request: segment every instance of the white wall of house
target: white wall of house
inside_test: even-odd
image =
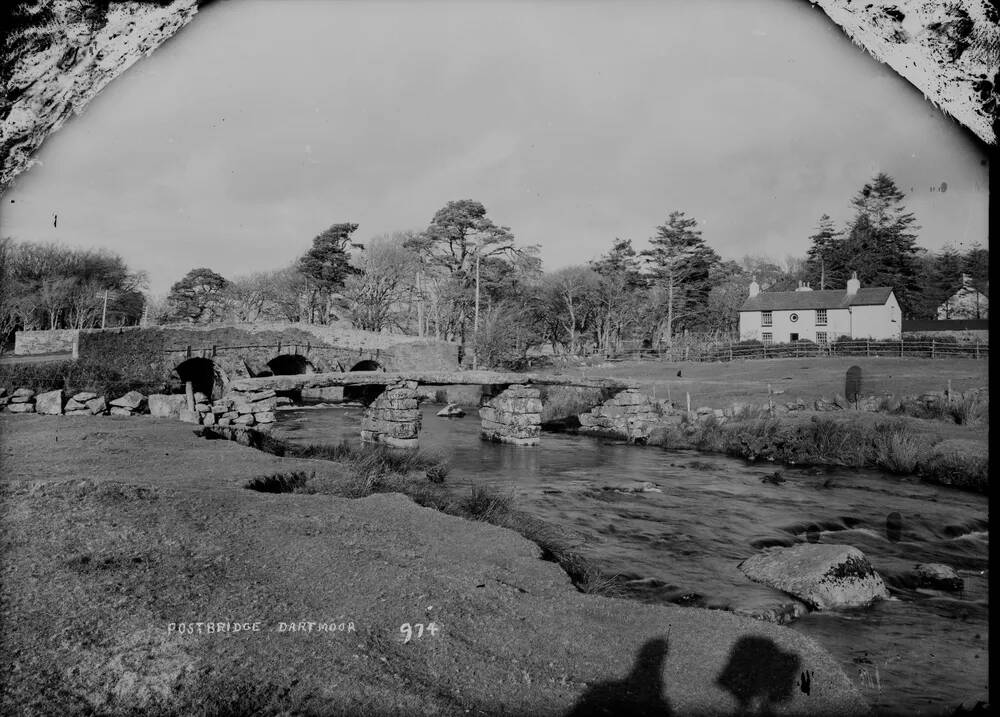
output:
[[[826,325],[817,324],[817,311],[812,309],[802,310],[772,310],[771,315],[771,326],[763,326],[761,311],[740,312],[739,330],[741,340],[763,340],[763,333],[770,333],[772,343],[785,343],[791,340],[794,333],[799,340],[818,341],[817,333],[826,333],[826,341],[833,341],[840,337],[883,339],[899,339],[901,335],[901,316],[897,300],[892,293],[884,306],[858,306],[842,309],[828,309]],[[798,320],[791,320],[794,313]]]
[[[899,339],[901,335],[901,316],[898,303],[894,295],[891,295],[885,305],[879,306],[858,306],[852,307],[853,316],[852,327],[853,325],[852,338],[889,339]]]

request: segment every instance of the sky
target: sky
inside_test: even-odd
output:
[[[1,197],[0,234],[14,239],[112,250],[149,275],[151,294],[162,295],[191,268],[207,266],[229,278],[290,265],[331,223],[356,222],[358,242],[393,231],[426,228],[434,213],[452,199],[482,201],[493,221],[510,227],[519,244],[538,244],[546,270],[587,262],[607,251],[616,237],[629,238],[640,250],[674,209],[696,219],[707,243],[726,259],[761,253],[778,260],[805,254],[821,213],[830,214],[840,226],[853,216],[850,199],[880,170],[895,178],[920,226],[918,244],[930,250],[988,243],[988,171],[984,147],[901,78],[857,46],[817,8],[802,0],[590,1],[416,2],[293,0],[231,0],[207,6],[174,37],[111,84],[80,114],[45,142],[34,165]]]

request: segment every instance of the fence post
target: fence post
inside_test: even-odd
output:
[[[980,340],[976,339],[975,346],[975,358],[978,359],[980,358],[979,349],[979,341]]]
[[[213,344],[212,347],[212,357],[215,358],[216,356],[217,350],[217,346]]]
[[[684,360],[687,361],[688,359],[690,346],[688,345],[686,346],[685,347],[684,356]]]
[[[935,358],[935,341],[936,340],[932,339],[931,344],[931,352],[930,356],[931,358]]]
[[[772,394],[772,388],[771,384],[767,384],[768,398],[768,410],[771,415],[774,411],[774,406]]]
[[[729,343],[729,361],[732,362],[733,358],[733,345],[731,340]]]
[[[191,345],[187,345],[186,350],[186,358],[190,358],[191,357],[192,347]]]
[[[866,357],[870,357],[870,339],[866,339]]]
[[[900,339],[900,358],[904,357],[904,343],[902,337]]]
[[[687,412],[690,416],[691,410],[691,402],[690,393],[686,391],[686,400]]]

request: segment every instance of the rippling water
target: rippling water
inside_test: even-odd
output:
[[[780,469],[785,481],[777,485],[762,482],[776,467],[687,451],[667,451],[566,434],[543,434],[541,446],[517,447],[480,441],[478,416],[441,420],[430,406],[425,411],[420,445],[449,453],[452,467],[446,482],[458,491],[474,484],[489,484],[516,494],[518,508],[564,527],[579,544],[579,549],[605,572],[633,581],[631,598],[751,612],[789,603],[786,595],[749,581],[736,566],[761,548],[813,540],[854,545],[865,553],[890,586],[894,598],[863,610],[809,613],[788,625],[814,638],[836,657],[879,711],[906,714],[947,714],[962,701],[988,700],[988,506],[987,497],[867,471]],[[358,440],[361,408],[314,408],[281,412],[275,434],[308,444]],[[953,566],[966,581],[963,593],[910,589],[902,576],[919,562],[938,562]],[[649,480],[662,492],[622,493],[612,488]],[[899,512],[903,524],[898,541],[887,538],[886,521],[891,512]]]

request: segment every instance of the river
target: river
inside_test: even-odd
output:
[[[461,419],[436,418],[433,405],[423,409],[422,447],[448,454],[452,466],[446,482],[456,491],[468,491],[473,484],[486,484],[514,494],[517,508],[563,527],[579,545],[578,550],[609,574],[633,581],[629,598],[749,612],[790,602],[782,593],[748,581],[736,565],[763,547],[813,541],[850,544],[862,550],[889,585],[893,598],[866,609],[808,613],[788,626],[812,637],[834,655],[880,714],[949,714],[960,702],[988,701],[988,500],[984,496],[869,471],[781,468],[781,484],[761,482],[776,470],[774,465],[752,465],[729,457],[635,446],[573,434],[544,433],[539,447],[519,447],[480,441],[476,411]],[[305,443],[359,442],[360,407],[310,408],[280,411],[274,435]],[[961,593],[907,588],[901,576],[921,561],[952,565],[966,581]],[[623,493],[607,488],[635,481],[654,483],[661,492]],[[898,511],[903,526],[898,541],[887,536],[887,515]]]

